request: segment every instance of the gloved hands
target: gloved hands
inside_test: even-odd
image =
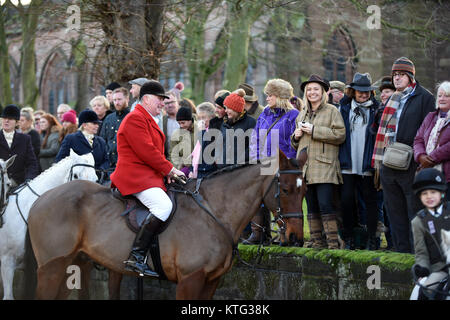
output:
[[[423,267],[417,264],[416,263],[413,267],[414,272],[417,278],[420,278],[427,277],[430,273],[429,269],[425,267]]]
[[[431,168],[435,166],[436,164],[429,155],[423,154],[419,156],[419,161],[422,168]]]

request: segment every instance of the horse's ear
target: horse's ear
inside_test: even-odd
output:
[[[279,148],[279,167],[281,168],[285,168],[289,166],[288,159],[284,153]]]
[[[7,160],[5,164],[7,170],[13,163],[14,163],[15,159],[17,156],[17,154],[14,155]]]
[[[306,147],[302,149],[298,155],[297,159],[300,168],[304,168],[303,167],[306,162],[308,157],[307,154],[307,149]]]

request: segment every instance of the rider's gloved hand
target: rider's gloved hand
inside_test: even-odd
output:
[[[418,278],[427,277],[430,273],[429,269],[425,267],[423,267],[417,264],[415,264],[413,268],[414,272],[417,277]]]
[[[173,182],[175,181],[173,180],[180,180],[185,183],[185,182],[187,179],[184,173],[174,167],[173,167],[171,171],[169,173],[167,177],[168,178],[168,182],[169,184]]]

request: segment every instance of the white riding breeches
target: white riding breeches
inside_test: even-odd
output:
[[[159,219],[163,221],[166,221],[170,214],[172,210],[172,202],[166,193],[163,189],[157,187],[153,187],[140,192],[134,194],[150,211],[154,215]]]

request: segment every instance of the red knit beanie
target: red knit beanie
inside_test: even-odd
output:
[[[229,108],[239,113],[240,113],[244,110],[245,102],[244,98],[245,94],[245,92],[243,89],[239,89],[237,90],[226,97],[223,103],[225,107]]]
[[[76,114],[75,110],[72,110],[65,112],[62,117],[62,122],[66,122],[64,121],[70,122],[74,124],[76,124],[77,121]]]

